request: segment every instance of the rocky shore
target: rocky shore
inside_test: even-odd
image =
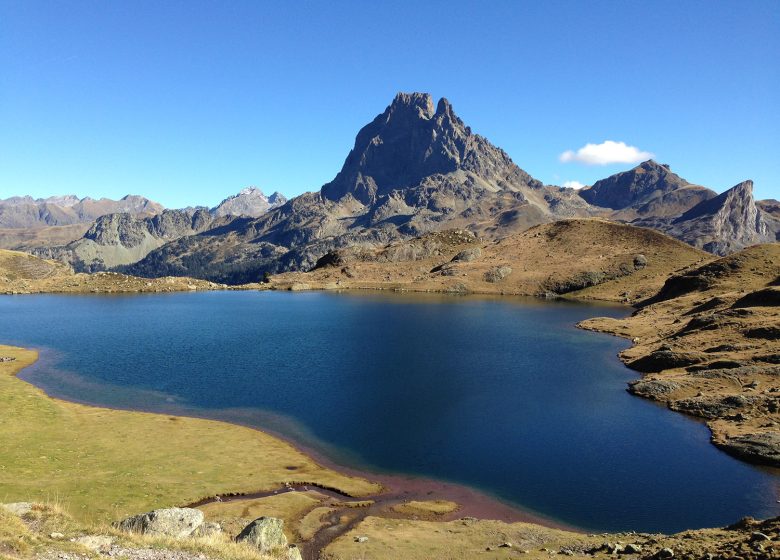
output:
[[[722,449],[747,461],[780,467],[780,244],[759,245],[670,277],[656,295],[640,303],[637,311],[627,319],[596,318],[580,323],[581,327],[633,339],[633,346],[620,354],[627,366],[644,374],[642,378],[631,383],[628,390],[633,394],[663,403],[672,410],[702,418],[712,430],[712,442]]]
[[[141,513],[108,525],[98,526],[76,521],[59,507],[26,502],[0,504],[0,553],[11,558],[34,558],[38,560],[85,560],[97,558],[125,558],[131,560],[198,560],[217,559],[264,560],[301,560],[305,558],[343,559],[358,558],[381,560],[393,558],[421,559],[426,558],[549,558],[553,556],[568,556],[638,560],[721,560],[742,559],[769,560],[780,556],[780,518],[761,521],[746,518],[728,527],[687,531],[673,535],[634,533],[580,534],[521,523],[511,524],[465,517],[448,522],[369,517],[320,551],[306,554],[288,539],[289,530],[281,517],[261,516],[247,522],[239,532],[227,528],[236,518],[225,517],[219,522],[215,516],[194,508],[167,508]],[[326,517],[326,512],[312,512],[315,516]]]

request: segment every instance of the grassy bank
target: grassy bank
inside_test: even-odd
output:
[[[100,522],[156,508],[186,504],[214,494],[271,490],[289,482],[301,481],[336,488],[347,494],[358,496],[376,493],[380,487],[366,480],[343,475],[319,465],[289,444],[256,430],[215,421],[97,408],[52,399],[36,388],[16,378],[15,374],[38,359],[36,351],[0,345],[0,356],[13,360],[0,362],[0,491],[0,502],[29,501],[58,502],[78,519]]]

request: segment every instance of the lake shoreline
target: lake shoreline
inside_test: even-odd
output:
[[[300,442],[293,437],[251,424],[183,411],[166,412],[152,408],[146,409],[138,407],[126,408],[99,405],[92,402],[61,397],[34,383],[25,378],[24,373],[29,368],[40,365],[37,359],[14,374],[16,379],[41,391],[47,399],[106,411],[125,412],[135,412],[159,416],[194,419],[246,428],[284,442],[322,467],[348,477],[368,480],[381,486],[383,490],[376,494],[355,494],[339,492],[346,497],[363,500],[370,499],[381,505],[385,503],[394,504],[412,500],[421,501],[445,500],[457,503],[458,509],[450,513],[436,516],[435,520],[450,521],[467,517],[511,523],[527,523],[549,528],[584,534],[586,530],[503,501],[464,484],[452,483],[414,475],[380,473],[343,465],[330,458],[321,451]],[[268,491],[259,491],[248,487],[246,491],[206,495],[189,504],[181,503],[181,507],[196,504],[235,499],[251,499],[260,495],[269,495]],[[291,482],[292,486],[310,486],[314,489],[321,488],[327,491],[335,490],[312,482],[303,481]]]

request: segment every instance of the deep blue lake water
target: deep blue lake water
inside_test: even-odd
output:
[[[780,471],[756,468],[731,458],[711,445],[705,425],[625,393],[626,382],[636,376],[615,358],[627,341],[575,329],[576,321],[598,315],[625,316],[627,308],[513,298],[481,299],[466,297],[257,292],[216,292],[133,296],[21,296],[0,298],[0,342],[43,349],[42,359],[22,376],[58,396],[102,405],[195,414],[236,420],[283,433],[345,465],[384,472],[409,473],[466,484],[566,523],[593,530],[671,531],[732,523],[743,515],[779,516]]]

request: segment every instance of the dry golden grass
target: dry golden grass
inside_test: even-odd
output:
[[[425,516],[434,515],[439,516],[448,514],[458,510],[459,506],[457,503],[446,500],[436,500],[432,501],[410,501],[394,506],[393,511],[407,515],[418,516]]]
[[[204,513],[207,520],[220,523],[227,533],[238,534],[248,523],[257,518],[265,516],[279,518],[285,520],[285,531],[290,542],[295,542],[295,528],[297,520],[319,504],[326,497],[313,491],[310,492],[288,492],[263,498],[244,500],[235,500],[213,503],[199,507]]]

